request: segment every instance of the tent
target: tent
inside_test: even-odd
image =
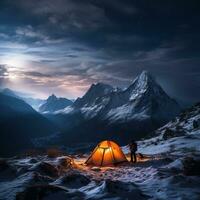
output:
[[[112,165],[123,162],[126,162],[127,160],[124,154],[121,149],[115,142],[111,141],[103,141],[101,142],[100,142],[89,157],[85,163],[88,165],[103,166],[107,166]]]

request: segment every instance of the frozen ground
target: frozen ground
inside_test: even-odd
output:
[[[141,200],[146,199],[157,200],[188,200],[186,199],[196,200],[200,200],[200,122],[200,105],[189,110],[178,118],[156,131],[155,136],[149,139],[138,142],[139,146],[139,151],[143,156],[138,155],[138,164],[132,164],[128,163],[114,167],[104,167],[102,168],[86,166],[84,163],[88,156],[85,154],[74,155],[73,159],[64,155],[51,156],[43,155],[32,155],[7,159],[0,159],[0,200],[27,200],[42,199],[46,200],[79,199],[130,199]],[[122,148],[129,160],[128,149],[126,146]]]
[[[142,159],[140,157],[138,164],[131,164],[129,163],[115,167],[105,167],[101,168],[95,167],[90,167],[83,165],[87,155],[77,156],[73,161],[67,157],[63,156],[54,158],[50,158],[47,156],[38,156],[23,158],[15,158],[5,161],[1,161],[0,184],[0,199],[4,200],[21,199],[19,200],[40,199],[50,200],[57,199],[130,199],[134,199],[138,200],[147,199],[189,199],[198,200],[200,196],[199,186],[200,182],[199,174],[186,174],[183,163],[183,157],[179,158],[171,158],[168,156],[159,155],[149,156]]]

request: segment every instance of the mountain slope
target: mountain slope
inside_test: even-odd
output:
[[[199,155],[200,149],[199,143],[200,137],[200,103],[197,104],[184,111],[178,116],[173,120],[169,122],[160,128],[151,133],[150,138],[139,142],[139,152],[146,154],[167,154],[169,153],[173,155],[180,156],[187,156],[187,154],[191,156],[191,154],[195,155]],[[128,152],[128,148],[126,148]]]
[[[58,98],[53,94],[50,96],[49,96],[45,103],[40,106],[39,109],[40,112],[53,112],[63,109],[68,106],[72,105],[73,102],[72,101],[65,98]]]
[[[8,88],[5,88],[1,90],[1,93],[5,95],[17,98],[21,99],[21,97],[20,97],[12,90]]]
[[[200,170],[199,172],[200,162],[200,147],[199,143],[200,137],[200,103],[184,112],[175,119],[156,131],[157,136],[153,138],[141,141],[138,141],[137,163],[132,164],[126,163],[113,167],[101,168],[89,166],[84,164],[90,155],[93,148],[89,147],[87,153],[83,153],[83,149],[80,149],[80,145],[73,146],[73,157],[69,157],[66,152],[56,151],[50,158],[50,154],[38,155],[34,155],[26,157],[16,157],[9,159],[1,159],[0,166],[0,199],[36,199],[41,196],[45,199],[113,199],[134,199],[139,200],[148,199],[171,200],[184,199],[199,200]],[[127,159],[130,160],[130,149],[126,146],[121,148],[126,155]],[[172,135],[170,131],[167,138],[163,135],[167,129],[174,130]],[[175,132],[180,129],[185,132],[184,134]]]
[[[77,138],[79,138],[85,142],[94,141],[104,139],[113,139],[124,143],[133,138],[138,139],[143,137],[164,124],[178,115],[181,109],[177,102],[168,96],[162,88],[148,72],[143,71],[132,83],[129,87],[124,90],[116,90],[111,86],[99,83],[91,86],[91,87],[82,98],[77,99],[72,106],[70,106],[63,110],[58,112],[54,116],[50,118],[58,122],[60,118],[63,121],[67,121],[64,128],[63,141],[72,141],[76,142]],[[76,116],[76,121],[79,123],[74,123],[74,116]]]
[[[28,97],[26,94],[26,96],[19,92],[15,91],[12,90],[8,88],[4,88],[1,92],[2,94],[13,97],[23,100],[31,106],[36,110],[38,111],[38,110],[41,104],[42,105],[45,101],[46,100],[36,98]]]
[[[38,113],[29,105],[22,100],[6,95],[0,94],[0,126],[1,130],[0,147],[1,145],[0,155],[6,155],[13,154],[23,149],[32,148],[31,138],[46,136],[56,132],[57,130],[53,124],[51,123],[44,117]]]

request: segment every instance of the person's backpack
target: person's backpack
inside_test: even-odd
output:
[[[136,153],[137,149],[137,143],[134,143],[130,144],[130,147],[131,151],[135,151]]]

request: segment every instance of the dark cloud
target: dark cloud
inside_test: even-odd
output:
[[[51,77],[51,75],[38,72],[34,71],[28,71],[30,72],[25,72],[23,73],[27,76],[36,77],[43,77],[41,78],[45,77],[49,77],[47,78]]]
[[[181,1],[177,0],[171,1],[149,0],[80,0],[42,0],[38,1],[28,0],[2,0],[0,3],[0,59],[1,63],[6,63],[4,57],[25,55],[29,62],[29,66],[22,70],[25,75],[30,78],[38,84],[44,84],[51,79],[56,77],[60,77],[60,81],[56,80],[56,85],[62,84],[69,88],[66,78],[73,79],[73,84],[78,86],[80,80],[85,87],[93,82],[104,81],[108,83],[124,87],[139,73],[144,69],[148,70],[157,76],[164,88],[173,96],[191,101],[196,101],[200,99],[200,94],[192,91],[198,91],[200,83],[199,75],[200,71],[200,62],[199,58],[200,54],[200,28],[199,24],[200,18],[199,11],[200,5],[198,1]],[[40,77],[42,81],[38,81]]]

